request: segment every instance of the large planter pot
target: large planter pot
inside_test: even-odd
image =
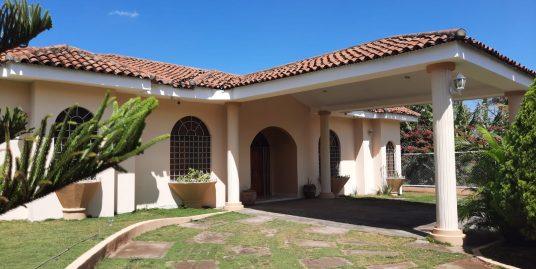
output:
[[[400,194],[401,187],[405,181],[407,179],[403,178],[387,178],[386,180],[388,185],[391,189],[391,192],[394,193]]]
[[[315,198],[316,196],[316,185],[312,184],[307,184],[303,186],[303,193],[305,198],[308,199]]]
[[[78,220],[85,219],[87,215],[86,209],[90,201],[102,183],[98,180],[92,180],[90,181],[83,181],[71,184],[66,186],[59,190],[55,192],[63,208],[63,215],[64,219],[69,220]]]
[[[189,183],[181,182],[169,182],[168,184],[170,188],[182,201],[185,206],[192,208],[201,208],[205,205],[203,199],[204,195],[209,189],[214,188],[216,181],[211,182],[193,183],[187,182]]]
[[[254,205],[257,197],[257,194],[255,190],[245,190],[241,192],[241,201],[243,205],[248,206]]]
[[[334,195],[337,196],[344,187],[347,182],[349,179],[349,177],[337,176],[339,177],[331,177],[331,190]]]

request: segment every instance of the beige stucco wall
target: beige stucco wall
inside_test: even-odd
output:
[[[272,156],[285,156],[272,161],[272,193],[302,197],[301,188],[309,179],[314,183],[319,184],[318,147],[320,129],[318,115],[291,96],[282,96],[242,103],[239,111],[240,147],[239,166],[240,190],[248,189],[251,183],[250,164],[250,146],[253,139],[258,133],[269,127],[276,127],[285,131],[268,136],[274,146]],[[400,149],[399,122],[390,120],[355,119],[337,116],[330,116],[330,128],[338,135],[341,145],[341,155],[340,174],[351,177],[344,190],[344,194],[365,193],[375,192],[383,180],[379,170],[385,164],[385,145],[389,140],[395,144],[397,152],[397,168],[400,169]],[[115,172],[106,177],[112,177],[115,182],[111,187],[112,195],[112,211],[127,212],[133,208],[132,202],[138,208],[163,207],[176,207],[180,200],[172,194],[167,185],[169,178],[169,150],[170,142],[166,140],[150,148],[142,155],[135,158],[124,164],[129,173],[119,175]],[[159,107],[149,116],[142,140],[146,141],[153,137],[170,132],[176,122],[186,116],[194,116],[200,118],[206,125],[211,135],[211,168],[213,177],[219,181],[215,187],[205,198],[209,205],[217,207],[224,207],[226,199],[226,105],[220,104],[198,103],[161,98]],[[50,122],[63,110],[76,103],[93,112],[99,106],[106,90],[102,88],[39,81],[30,83],[0,80],[0,107],[9,106],[19,106],[29,113],[32,125],[36,126],[45,115],[52,115]],[[56,197],[48,197],[46,203],[52,203],[55,211],[62,210]],[[121,103],[134,95],[117,92],[112,92]],[[92,209],[93,214],[102,215],[110,214],[99,205]],[[123,192],[132,192],[133,189],[136,195],[130,196]],[[285,132],[292,140],[283,137]],[[121,185],[116,181],[122,178]],[[109,115],[110,111],[106,111],[105,116]],[[49,205],[42,204],[36,208]],[[119,204],[118,199],[125,202]]]
[[[296,145],[297,169],[297,177],[293,187],[284,190],[285,194],[291,194],[293,191],[295,196],[301,195],[301,188],[297,187],[307,183],[307,179],[311,174],[310,168],[308,163],[309,149],[309,121],[303,119],[308,119],[310,115],[309,108],[300,103],[291,96],[283,96],[242,103],[240,107],[240,119],[239,123],[240,133],[239,173],[240,179],[240,189],[242,190],[250,188],[251,180],[250,157],[250,145],[256,135],[264,129],[270,127],[277,127],[282,129],[290,135]],[[270,168],[277,169],[275,166]]]
[[[21,107],[25,111],[30,111],[31,107],[30,101],[31,91],[31,84],[29,83],[14,81],[0,80],[0,108],[9,107]]]
[[[160,106],[147,118],[147,125],[142,137],[143,142],[152,138],[170,132],[177,121],[186,116],[194,116],[202,120],[209,130],[211,137],[211,168],[213,178],[218,180],[215,189],[210,191],[205,198],[209,205],[220,207],[225,206],[226,156],[226,117],[225,106],[221,105],[181,101],[178,105],[177,100],[159,99]],[[146,150],[143,155],[136,157],[136,202],[138,208],[149,207],[177,207],[178,197],[173,196],[168,186],[170,163],[170,140],[165,140]],[[122,95],[120,99],[125,101],[129,96]]]

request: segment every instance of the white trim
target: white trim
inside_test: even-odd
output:
[[[418,121],[418,117],[407,115],[398,114],[390,113],[379,113],[367,111],[351,111],[353,112],[344,113],[348,116],[357,118],[374,119],[385,119],[401,121],[413,122],[417,122]]]
[[[146,93],[151,95],[175,97],[202,102],[221,102],[236,101],[241,102],[308,91],[310,90],[356,82],[422,70],[429,64],[444,61],[464,62],[478,66],[496,75],[497,83],[493,83],[509,90],[524,89],[528,88],[532,80],[529,76],[488,54],[470,46],[459,42],[451,42],[428,48],[360,63],[322,70],[313,72],[235,88],[228,90],[222,90],[199,87],[192,89],[184,89],[174,88],[168,85],[154,84],[148,79],[120,76],[47,66],[16,63],[6,63],[2,69],[2,77],[21,80],[43,80],[111,88],[136,94]],[[338,105],[319,108],[333,111],[346,109],[350,106],[363,109],[366,102],[361,103]],[[410,98],[401,98],[397,103],[411,103],[428,101],[429,97],[417,96],[418,100]],[[373,106],[388,106],[380,100]],[[478,78],[481,74],[470,74]]]
[[[147,94],[159,96],[163,96],[175,98],[179,99],[201,101],[199,102],[208,101],[216,101],[225,102],[231,100],[231,95],[230,91],[229,91],[199,87],[195,87],[195,89],[184,89],[174,88],[168,85],[153,84],[152,89],[146,92]]]
[[[474,64],[491,72],[515,83],[519,85],[519,89],[525,90],[529,87],[533,80],[529,75],[520,71],[491,55],[483,51],[465,44],[455,43],[459,52],[456,57],[460,59]],[[510,91],[516,89],[509,89]]]
[[[309,90],[355,82],[395,75],[414,71],[423,70],[427,64],[454,59],[458,53],[457,47],[455,43],[451,42],[424,49],[356,64],[347,65],[294,76],[240,87],[236,88],[232,93],[232,99],[239,101],[244,101],[307,91]]]
[[[105,87],[117,89],[142,90],[146,91],[151,89],[151,81],[148,79],[143,79],[131,77],[126,77],[108,74],[104,74],[78,70],[74,70],[48,66],[41,66],[28,64],[14,63],[7,63],[2,69],[2,77],[6,78],[24,80],[34,80],[51,81],[101,87]]]

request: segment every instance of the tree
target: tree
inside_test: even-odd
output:
[[[43,13],[41,6],[37,3],[37,4],[28,5],[27,0],[16,0],[13,2],[10,0],[5,0],[1,7],[0,14],[0,52],[20,46],[27,46],[30,41],[42,32],[51,28],[52,28],[52,20],[46,9]]]
[[[486,149],[485,154],[473,171],[473,180],[480,185],[478,193],[470,199],[464,202],[460,211],[462,219],[474,220],[472,224],[476,224],[480,227],[493,228],[499,228],[508,240],[517,240],[521,238],[536,240],[536,146],[536,97],[536,79],[526,94],[522,105],[515,122],[506,131],[503,139],[482,127],[478,128],[487,144],[483,145]]]
[[[515,121],[506,132],[504,137],[505,151],[505,160],[501,166],[500,171],[503,178],[500,185],[497,186],[497,194],[494,200],[500,213],[504,218],[510,227],[518,231],[526,237],[532,240],[536,240],[536,132],[536,79],[525,95],[523,103]]]
[[[0,214],[18,206],[44,196],[74,182],[93,176],[102,171],[111,168],[124,170],[118,165],[129,158],[143,153],[145,149],[162,140],[167,139],[170,135],[163,135],[152,139],[144,144],[140,142],[141,136],[145,126],[145,120],[158,105],[158,101],[153,97],[143,99],[139,97],[133,98],[121,105],[107,93],[102,104],[91,120],[77,125],[72,133],[67,133],[67,126],[77,123],[69,122],[67,116],[62,123],[55,123],[47,127],[48,116],[42,120],[39,128],[28,135],[24,135],[20,138],[22,142],[21,156],[14,159],[11,149],[11,132],[15,130],[14,134],[23,134],[25,129],[13,128],[25,122],[24,115],[18,115],[15,121],[9,120],[3,120],[3,126],[6,148],[4,161],[0,166]],[[104,112],[111,104],[112,114],[108,119],[102,119]],[[11,119],[8,112],[1,119]],[[77,106],[72,106],[69,113],[74,110]]]

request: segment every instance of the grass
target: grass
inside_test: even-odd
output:
[[[16,221],[0,221],[0,266],[13,269],[20,268],[35,268],[45,261],[71,247],[73,247],[56,259],[51,260],[39,268],[63,268],[84,252],[111,234],[131,224],[144,220],[169,217],[175,217],[195,215],[215,212],[217,210],[195,209],[153,209],[149,210],[142,210],[132,213],[118,215],[113,218],[90,218],[79,221],[51,220],[40,222]]]
[[[409,192],[405,192],[401,195],[371,195],[355,196],[355,198],[368,198],[385,199],[402,200],[411,202],[435,204],[436,200],[436,198],[435,193],[423,193]]]
[[[399,237],[393,237],[351,230],[347,234],[339,235],[324,235],[304,232],[310,225],[276,219],[263,224],[253,225],[243,224],[236,221],[250,217],[239,213],[229,213],[208,218],[200,221],[209,225],[208,231],[220,233],[229,233],[225,244],[197,243],[190,240],[205,230],[175,226],[170,226],[146,233],[136,238],[141,241],[162,241],[173,242],[173,246],[162,259],[106,259],[97,265],[99,269],[122,268],[170,268],[169,262],[191,260],[217,260],[219,268],[302,268],[299,259],[305,259],[332,256],[345,258],[354,264],[348,268],[362,267],[373,264],[381,264],[411,261],[417,264],[419,268],[432,268],[436,265],[468,257],[464,254],[456,253],[448,253],[418,248],[407,245],[415,239]],[[268,256],[248,255],[235,256],[229,252],[229,246],[247,246],[268,247],[272,253]],[[400,254],[395,257],[388,257],[380,255],[372,256],[346,255],[341,251],[345,249],[351,249],[395,251]],[[317,240],[335,242],[337,246],[326,248],[308,248],[298,246],[292,243],[299,239]],[[339,240],[352,240],[363,242],[363,246],[357,246],[341,244]],[[276,229],[277,233],[272,237],[267,237],[261,232],[267,229]]]

